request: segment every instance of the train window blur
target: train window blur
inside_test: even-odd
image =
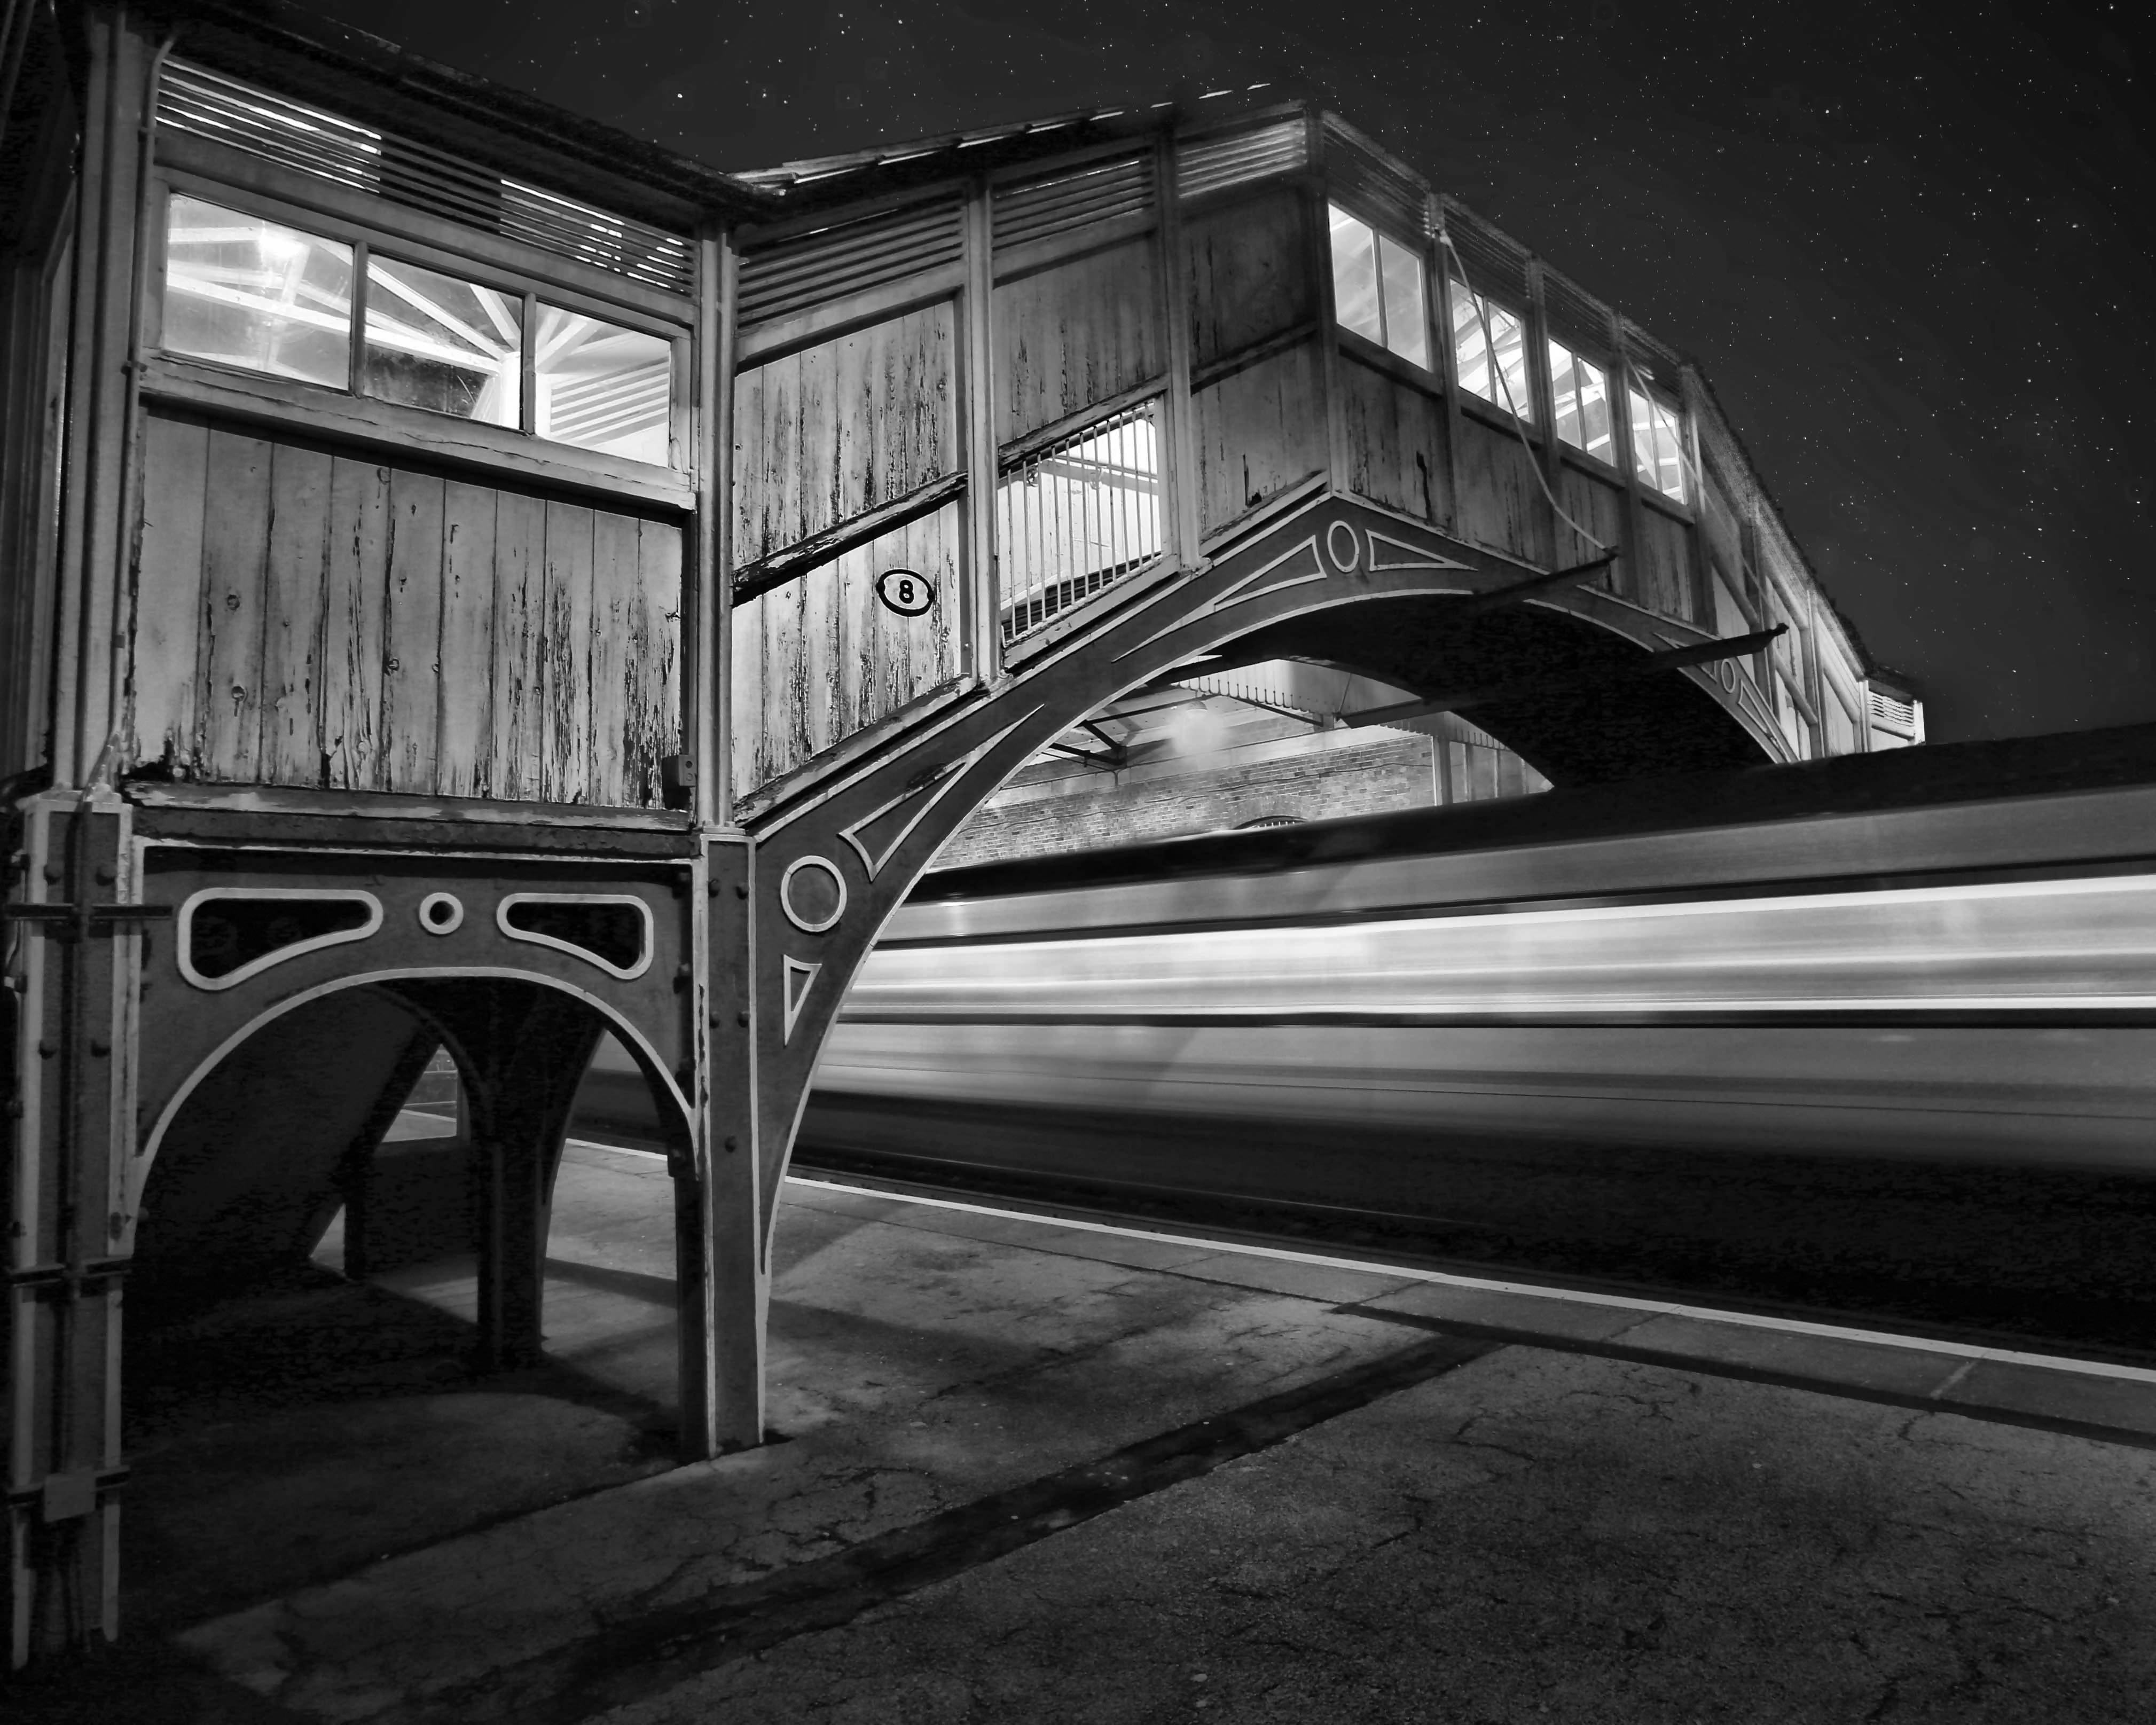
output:
[[[1613,465],[1615,459],[1606,371],[1553,339],[1548,344],[1555,403],[1555,426],[1558,437],[1568,444]]]
[[[1415,250],[1334,206],[1329,206],[1336,321],[1343,327],[1425,369],[1430,364],[1426,289],[1423,260]]]
[[[1454,281],[1450,285],[1453,333],[1459,379],[1464,389],[1512,413],[1525,422],[1534,418],[1532,390],[1527,372],[1525,326],[1521,316]]]
[[[1635,468],[1640,481],[1680,504],[1686,501],[1681,419],[1676,408],[1635,387],[1629,392]]]

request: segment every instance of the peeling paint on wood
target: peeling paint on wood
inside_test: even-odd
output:
[[[997,285],[993,292],[997,440],[1004,444],[1081,412],[1162,374],[1168,364],[1152,239],[1148,237]]]
[[[1342,422],[1348,460],[1348,488],[1374,501],[1432,524],[1450,521],[1451,507],[1450,472],[1442,403],[1343,353],[1337,372],[1342,391]]]
[[[955,470],[957,464],[952,306],[945,301],[745,372],[737,380],[734,439],[735,567],[752,563]]]
[[[1304,202],[1300,193],[1283,191],[1202,213],[1185,223],[1193,366],[1199,367],[1290,329],[1316,315],[1316,301],[1308,271],[1309,251],[1304,238]]]
[[[152,414],[148,420],[132,671],[136,760],[197,780],[638,807],[659,801],[657,760],[680,750],[681,531],[676,526],[361,461]]]
[[[1323,468],[1325,424],[1313,344],[1305,343],[1199,390],[1194,399],[1201,531],[1215,532]]]
[[[1464,413],[1460,422],[1460,537],[1539,567],[1547,567],[1550,551],[1546,503],[1536,471],[1537,462],[1512,431],[1490,425]]]

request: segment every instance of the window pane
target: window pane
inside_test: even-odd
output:
[[[349,246],[197,199],[174,195],[168,203],[162,346],[169,352],[340,388],[349,385],[352,250]]]
[[[1584,439],[1580,446],[1589,454],[1614,464],[1613,429],[1606,376],[1601,368],[1581,357],[1576,361],[1578,376],[1580,419]]]
[[[1636,389],[1628,391],[1635,473],[1640,481],[1650,486],[1656,485],[1657,477],[1650,405],[1645,397]]]
[[[1339,325],[1382,345],[1383,338],[1373,231],[1364,223],[1329,205],[1337,317]]]
[[[1487,352],[1478,314],[1479,296],[1472,296],[1455,280],[1450,286],[1456,366],[1461,388],[1486,399],[1494,399]]]
[[[623,328],[588,316],[542,305],[534,339],[536,398],[535,432],[541,437],[636,460],[665,465],[670,458],[672,367],[671,342],[661,337]]]
[[[1656,419],[1657,483],[1664,494],[1681,503],[1686,495],[1683,469],[1683,449],[1679,418],[1676,409],[1650,398],[1650,405]]]
[[[522,300],[397,260],[369,257],[364,367],[366,391],[385,400],[505,426],[520,424]]]
[[[1574,355],[1553,340],[1548,343],[1548,355],[1555,407],[1555,427],[1561,440],[1575,447],[1583,447]]]
[[[1384,235],[1378,236],[1382,265],[1383,308],[1387,346],[1402,357],[1426,368],[1430,360],[1422,260],[1413,251]]]
[[[1519,316],[1486,300],[1491,341],[1495,348],[1500,382],[1493,399],[1529,423],[1534,418],[1532,398],[1526,359],[1525,326]]]

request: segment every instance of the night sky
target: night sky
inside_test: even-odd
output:
[[[1087,106],[1149,102],[1178,92],[1270,80],[1317,87],[1347,119],[1702,367],[1804,551],[1876,659],[1908,675],[1925,697],[1935,742],[2156,720],[2156,429],[2148,407],[2156,361],[2156,131],[2134,8],[2097,3],[1658,8],[1599,0],[1567,5],[1086,4],[1037,8],[833,0],[721,6],[699,0],[312,0],[328,15],[729,169]]]

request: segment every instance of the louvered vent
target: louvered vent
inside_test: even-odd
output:
[[[1301,118],[1294,117],[1250,131],[1209,136],[1182,143],[1177,151],[1177,192],[1179,198],[1189,199],[1253,181],[1301,170],[1306,162],[1306,129]]]
[[[1897,698],[1874,686],[1869,691],[1869,705],[1871,719],[1875,724],[1904,735],[1912,735],[1915,728],[1915,713],[1913,702]]]
[[[1422,236],[1429,232],[1427,193],[1418,179],[1376,151],[1329,115],[1325,121],[1325,171],[1328,187],[1344,202],[1356,207],[1399,235]]]
[[[1475,292],[1496,298],[1517,310],[1527,300],[1526,250],[1455,207],[1447,212],[1447,232]]]
[[[744,327],[798,314],[814,306],[960,261],[963,254],[962,208],[951,203],[919,208],[894,215],[852,222],[745,254],[740,270],[737,321]]]
[[[1151,213],[1152,208],[1152,173],[1150,158],[1140,155],[1091,165],[1077,171],[998,191],[993,208],[993,249],[998,256],[1013,249],[1096,223]]]
[[[1680,361],[1675,352],[1625,317],[1620,320],[1620,331],[1627,357],[1636,374],[1645,381],[1673,392],[1679,387]]]
[[[1544,305],[1550,333],[1575,350],[1594,355],[1606,355],[1610,346],[1610,316],[1608,309],[1563,276],[1545,268],[1543,274]]]
[[[157,121],[164,129],[211,140],[289,169],[488,231],[673,294],[693,291],[692,255],[686,240],[658,228],[488,173],[462,159],[411,140],[381,132],[176,60],[167,64],[160,85]]]

